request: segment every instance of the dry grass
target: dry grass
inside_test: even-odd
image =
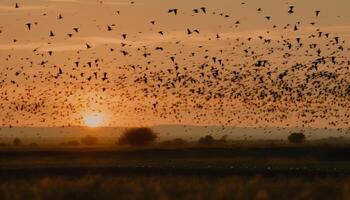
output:
[[[319,200],[326,199],[350,199],[350,177],[345,178],[325,177],[321,178],[279,177],[269,178],[260,176],[250,177],[242,177],[236,176],[221,178],[191,176],[187,177],[181,176],[147,176],[115,177],[93,176],[78,177],[80,178],[56,177],[33,178],[29,179],[2,180],[0,184],[0,199],[5,200],[14,200],[21,199],[32,200],[48,199],[52,200],[59,199],[116,199],[121,200],[126,199],[141,200],[145,199],[160,200],[182,199],[195,200],[216,199],[214,200],[227,199],[276,199],[280,200],[303,199],[315,199]]]
[[[35,148],[14,150],[10,149],[0,149],[0,200],[26,200],[91,199],[102,200],[106,199],[159,200],[177,200],[236,199],[241,200],[248,199],[307,200],[311,199],[326,200],[350,199],[350,176],[340,176],[344,174],[350,174],[349,156],[350,151],[349,147],[323,147],[315,146],[293,147],[276,146],[272,147],[201,148],[165,149],[107,149],[91,148],[55,149]],[[265,176],[254,176],[257,174],[265,174]],[[274,175],[268,178],[267,174]],[[317,169],[321,169],[316,175]],[[219,174],[225,171],[229,173]]]

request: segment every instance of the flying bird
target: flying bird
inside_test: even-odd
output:
[[[26,25],[29,31],[30,29],[31,31],[31,23],[26,23]]]
[[[178,9],[174,8],[176,9],[170,9],[169,8],[168,13],[174,13],[174,15],[177,15]]]
[[[294,6],[289,6],[288,14],[293,14],[294,12]]]
[[[316,10],[315,13],[317,18],[320,14],[320,10]]]
[[[55,35],[51,30],[49,34],[50,37],[54,37]]]

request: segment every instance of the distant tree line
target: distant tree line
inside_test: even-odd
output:
[[[152,129],[144,127],[140,128],[130,128],[123,132],[117,140],[115,144],[119,146],[130,146],[139,147],[153,145],[159,137]],[[218,139],[215,139],[212,135],[207,135],[200,138],[195,143],[191,143],[181,138],[177,138],[170,140],[164,141],[159,145],[168,146],[185,146],[189,144],[196,144],[200,146],[205,146],[222,145],[227,143],[227,136],[225,135]],[[95,136],[88,135],[83,137],[79,140],[73,140],[66,142],[60,144],[63,146],[76,146],[80,145],[89,146],[94,146],[98,144],[99,138]],[[302,133],[292,133],[287,137],[288,141],[292,144],[303,144],[306,140],[306,136]],[[14,138],[11,145],[18,147],[23,145],[23,141],[19,138]],[[34,142],[28,145],[34,147],[39,145]],[[0,146],[9,146],[5,143],[1,143]]]
[[[304,142],[305,142],[306,138],[306,136],[302,133],[291,133],[288,137],[288,141],[291,143],[296,144],[300,144]]]

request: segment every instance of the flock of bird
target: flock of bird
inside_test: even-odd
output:
[[[0,120],[4,126],[16,126],[26,122],[30,125],[51,124],[73,125],[81,121],[79,113],[85,109],[95,109],[99,112],[110,111],[117,121],[135,119],[134,124],[151,123],[174,123],[219,124],[225,126],[243,126],[248,124],[258,126],[278,125],[283,126],[301,126],[350,127],[350,69],[349,48],[342,37],[336,33],[322,30],[318,25],[322,11],[314,10],[312,21],[299,21],[282,25],[273,23],[274,17],[264,13],[264,8],[254,8],[253,12],[264,20],[266,27],[260,35],[253,32],[234,36],[247,21],[234,19],[230,13],[222,13],[207,7],[200,6],[188,10],[173,8],[161,11],[173,20],[183,15],[191,17],[210,16],[215,17],[215,22],[219,27],[222,21],[230,21],[229,32],[221,32],[219,28],[208,33],[192,26],[179,30],[181,37],[175,36],[170,40],[162,40],[171,31],[161,30],[162,25],[157,19],[148,19],[149,32],[155,33],[154,42],[138,44],[134,37],[141,37],[147,30],[141,30],[137,33],[128,33],[118,30],[118,16],[123,15],[123,9],[114,12],[115,20],[108,24],[99,24],[100,32],[114,33],[117,42],[96,46],[88,41],[80,49],[63,52],[52,49],[34,48],[27,52],[20,54],[14,49],[1,52],[0,93],[0,105],[3,109]],[[34,36],[43,40],[47,45],[51,45],[57,38],[68,42],[87,29],[76,26],[70,27],[70,31],[63,35],[59,27],[44,26],[38,21],[26,21],[20,20],[12,26],[23,27],[28,34],[35,29],[42,34]],[[7,27],[0,26],[0,37],[7,34],[14,44],[22,44],[17,32],[6,32]],[[284,8],[287,16],[296,15],[298,7],[288,5]],[[69,23],[69,15],[59,14],[53,20]],[[250,1],[242,2],[239,6],[247,6]],[[22,6],[17,3],[14,7],[19,10]],[[41,16],[47,18],[47,12]],[[138,2],[131,2],[131,7]]]

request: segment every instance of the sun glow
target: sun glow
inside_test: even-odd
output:
[[[102,125],[103,121],[103,116],[101,114],[97,113],[89,113],[91,114],[87,114],[84,118],[84,122],[87,127],[93,128],[100,127]]]

